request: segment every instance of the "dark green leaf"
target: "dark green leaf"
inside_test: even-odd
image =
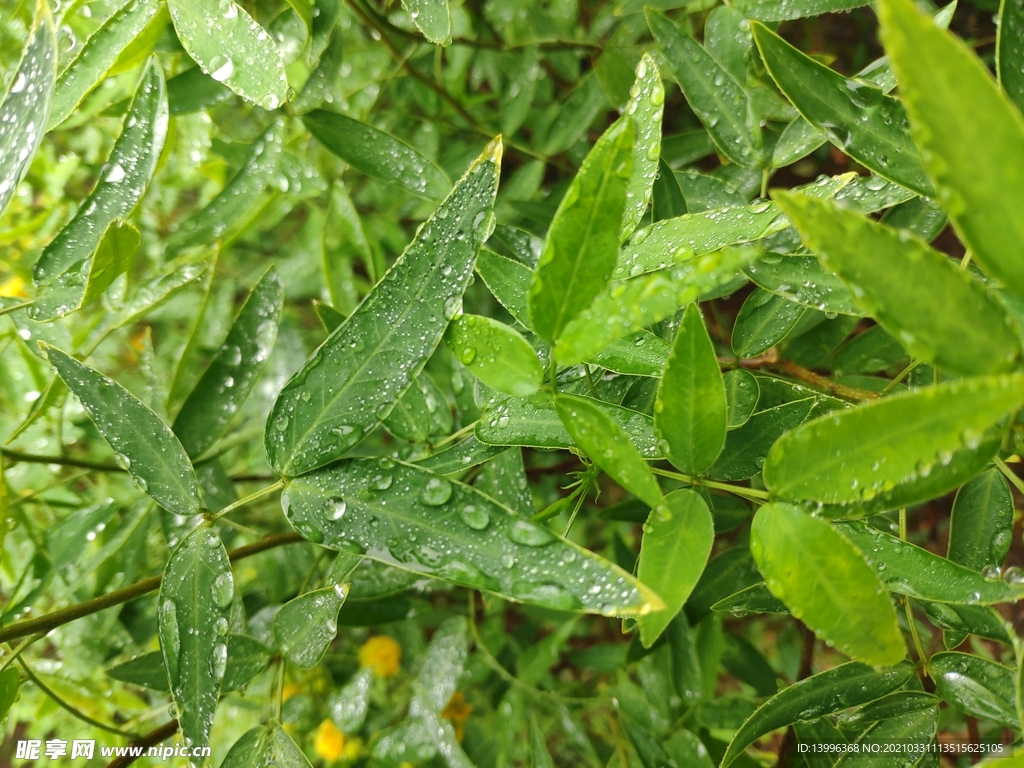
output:
[[[0,722],[6,717],[7,713],[17,698],[20,684],[20,675],[17,669],[13,667],[12,666],[0,673]]]
[[[636,69],[636,78],[624,111],[632,117],[636,130],[631,174],[626,190],[626,201],[623,214],[621,239],[625,239],[634,231],[646,212],[652,196],[652,189],[657,175],[660,154],[662,117],[665,93],[657,66],[649,54],[644,53]]]
[[[872,724],[855,742],[859,755],[851,751],[843,755],[835,764],[837,768],[848,768],[853,765],[863,765],[864,759],[861,755],[865,753],[874,756],[873,763],[881,767],[886,766],[898,768],[907,764],[908,760],[906,754],[885,754],[883,750],[892,749],[892,745],[897,744],[909,753],[911,749],[922,753],[933,745],[938,723],[938,706],[894,715],[888,719]]]
[[[478,315],[460,315],[450,323],[444,337],[446,344],[472,374],[488,386],[505,394],[517,397],[529,396],[539,390],[543,377],[543,369],[535,351],[519,333],[505,324],[487,317]]]
[[[965,714],[1014,727],[1018,725],[1015,703],[1014,671],[996,663],[970,654],[950,652],[936,654],[930,658],[928,665],[929,675],[935,683],[936,693],[944,700]]]
[[[232,91],[211,78],[199,67],[193,67],[167,80],[169,111],[171,117],[198,112],[232,97]]]
[[[864,705],[850,715],[843,714],[839,718],[839,724],[845,728],[855,728],[868,723],[878,722],[909,713],[930,709],[938,705],[938,700],[934,695],[920,691],[898,691]]]
[[[254,728],[241,736],[232,746],[221,765],[222,768],[311,768],[311,764],[300,749],[277,721],[265,726]]]
[[[736,0],[734,7],[749,18],[767,22],[784,21],[850,10],[868,4],[862,0]]]
[[[530,722],[530,736],[532,756],[532,768],[555,768],[555,765],[547,747],[544,735],[539,726],[536,715],[532,715]]]
[[[1004,0],[1001,4],[997,33],[996,53],[999,81],[1003,89],[1020,111],[1024,112],[1024,6],[1013,0]]]
[[[547,529],[527,521],[469,487],[405,464],[351,459],[291,481],[284,493],[282,503],[291,523],[305,538],[335,549],[358,549],[373,559],[471,588],[493,592],[509,599],[557,608],[616,614],[640,614],[661,608],[660,599],[615,566],[561,539]]]
[[[744,425],[728,433],[725,445],[714,465],[707,472],[708,477],[717,480],[744,480],[760,472],[771,447],[781,436],[804,422],[816,409],[817,401],[810,398],[784,404],[753,414]]]
[[[787,256],[767,252],[748,265],[744,272],[760,287],[797,304],[824,312],[859,316],[863,313],[856,304],[852,293],[839,278],[824,269],[816,258],[803,256]]]
[[[960,488],[955,498],[951,514],[947,558],[951,561],[980,572],[994,568],[1001,568],[1011,544],[1014,515],[1013,500],[1008,482],[996,468],[984,472]]]
[[[732,330],[731,345],[736,356],[742,358],[753,357],[762,353],[791,336],[796,336],[809,325],[819,322],[823,318],[812,310],[759,288],[749,295],[738,313]]]
[[[290,662],[303,669],[312,669],[320,662],[337,633],[337,616],[347,596],[347,585],[335,585],[304,594],[286,603],[275,616],[273,626],[276,645]]]
[[[491,143],[384,277],[353,314],[324,343],[282,390],[268,419],[265,443],[270,464],[280,473],[294,476],[323,465],[346,453],[386,416],[438,345],[450,318],[458,313],[480,243],[487,235],[486,225],[496,190],[501,143]]]
[[[727,408],[727,429],[731,430],[742,426],[747,423],[757,406],[760,395],[760,389],[756,378],[748,371],[739,368],[725,372],[723,378],[725,389]]]

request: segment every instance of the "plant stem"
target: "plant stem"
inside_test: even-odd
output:
[[[761,503],[770,500],[770,494],[766,491],[709,480],[691,475],[665,470],[655,467],[650,467],[654,474],[679,480],[694,485],[698,485],[717,490],[721,490]]]
[[[162,575],[157,575],[104,595],[37,618],[0,628],[0,643],[6,642],[38,633],[45,633],[78,619],[126,602],[158,589],[162,580]],[[229,561],[234,562],[276,547],[304,541],[297,533],[283,533],[269,536],[257,542],[228,551]]]
[[[20,462],[42,464],[51,464],[93,470],[93,471],[121,473],[126,471],[117,465],[76,459],[57,455],[51,456],[31,454],[0,447],[0,452],[11,464]]]
[[[901,600],[903,605],[920,666],[920,673],[923,678],[928,676],[927,669],[927,656],[920,639],[910,602],[908,597],[902,595]],[[907,541],[907,516],[905,507],[899,510],[899,536],[901,541]]]
[[[23,650],[29,645],[44,636],[40,634],[23,640],[0,665],[0,672],[2,672],[8,668],[15,660],[19,658]]]
[[[148,748],[159,744],[174,735],[179,730],[178,720],[172,720],[159,727],[139,737],[127,746],[132,747],[140,747],[139,755],[144,754]],[[107,768],[124,768],[136,761],[137,755],[123,755],[116,758],[108,764]]]
[[[883,396],[890,393],[899,383],[924,361],[916,360],[907,365],[904,369],[883,388],[879,394]]]
[[[244,506],[246,506],[270,495],[284,487],[287,482],[280,478],[278,481],[266,487],[232,503],[215,514],[209,517],[210,521],[215,521],[232,512]]]
[[[997,456],[994,459],[994,463],[1000,471],[1015,487],[1018,491],[1024,494],[1024,481],[1014,473],[1004,461]]]
[[[18,661],[28,677],[42,692],[57,704],[78,719],[103,730],[133,739],[137,735],[94,719],[64,700],[38,678],[19,656]]]

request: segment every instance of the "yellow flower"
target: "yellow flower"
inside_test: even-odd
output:
[[[369,639],[360,649],[358,654],[360,663],[363,667],[369,667],[378,677],[389,677],[394,675],[398,672],[401,656],[401,646],[394,640],[387,636],[376,636]]]
[[[320,724],[316,734],[314,747],[317,754],[321,757],[332,762],[337,760],[344,754],[346,740],[344,735],[334,724],[330,719],[325,719]]]
[[[461,692],[455,692],[441,713],[441,716],[449,720],[453,723],[457,739],[461,742],[464,736],[465,724],[473,710],[473,706],[466,703],[464,694]]]
[[[0,284],[0,297],[14,298],[12,297],[26,298],[25,285],[23,280],[19,277],[15,275]]]
[[[346,761],[353,761],[362,756],[365,752],[364,744],[361,738],[346,739],[346,741],[343,752],[343,756]]]

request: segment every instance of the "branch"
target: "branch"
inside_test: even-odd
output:
[[[131,764],[150,747],[157,745],[174,735],[178,730],[178,720],[172,720],[131,742],[127,745],[129,753],[138,751],[138,754],[128,754],[117,757],[108,764],[108,768],[123,768]],[[132,747],[140,748],[137,750],[131,750]]]
[[[58,627],[83,617],[132,600],[159,588],[162,578],[162,574],[135,583],[124,588],[43,616],[11,625],[0,630],[0,643],[39,633],[47,633]],[[257,542],[231,550],[228,554],[231,563],[276,547],[304,541],[302,537],[295,533],[283,533],[269,536]]]

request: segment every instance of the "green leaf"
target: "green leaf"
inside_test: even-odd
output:
[[[271,36],[240,6],[232,0],[167,0],[173,24],[178,37],[191,58],[213,79],[224,84],[244,99],[267,110],[275,110],[286,101],[288,84],[281,55]]]
[[[4,719],[17,698],[20,685],[20,674],[16,667],[10,667],[0,673],[0,722]]]
[[[302,116],[302,120],[308,129],[326,148],[356,169],[380,181],[398,186],[419,197],[430,200],[440,200],[450,193],[452,185],[445,173],[432,162],[406,143],[371,126],[340,114],[321,110],[317,110]]]
[[[479,440],[473,435],[467,439],[430,456],[417,460],[415,464],[437,474],[449,474],[462,471],[478,465],[489,460],[503,452],[506,447],[486,444]]]
[[[555,409],[574,442],[593,462],[620,485],[653,508],[662,504],[664,500],[657,481],[626,433],[594,400],[570,395],[557,395],[555,399]]]
[[[1002,0],[997,29],[996,57],[999,81],[1003,89],[1020,111],[1024,112],[1024,9],[1019,2],[1012,0]]]
[[[740,358],[755,357],[792,336],[796,336],[810,324],[819,322],[823,318],[812,310],[759,288],[749,294],[738,312],[732,331],[731,345],[736,356]]]
[[[763,581],[743,589],[718,601],[711,606],[711,610],[718,612],[728,611],[737,617],[741,617],[751,613],[789,614],[789,610],[786,605],[772,595],[767,586]]]
[[[532,494],[527,477],[521,449],[515,447],[504,451],[486,464],[473,486],[504,506],[529,518],[535,512]]]
[[[954,500],[949,526],[949,539],[947,559],[978,572],[1001,568],[1011,545],[1014,514],[1013,500],[1008,482],[996,468],[984,472],[960,488]]]
[[[266,669],[270,662],[271,656],[270,650],[260,642],[246,635],[233,633],[227,637],[228,657],[222,684],[222,691],[227,692],[243,689],[254,677]]]
[[[549,393],[542,392],[527,398],[516,398],[505,400],[488,412],[476,423],[475,434],[478,440],[489,445],[522,446],[545,448],[568,448],[577,446],[560,419]],[[655,443],[652,418],[646,415],[617,405],[594,400],[594,403],[624,431],[644,458],[654,458],[659,456]]]
[[[732,6],[749,18],[765,22],[778,22],[850,10],[868,4],[865,0],[735,0]]]
[[[932,602],[968,605],[985,605],[1020,601],[1024,596],[1024,584],[1011,581],[1002,581],[986,578],[978,573],[912,544],[900,541],[897,537],[874,528],[862,522],[837,523],[836,528],[860,550],[868,563],[874,567],[886,588],[893,592]]]
[[[654,407],[655,434],[661,443],[662,451],[677,469],[685,473],[701,473],[713,465],[725,442],[727,423],[727,410],[725,386],[712,343],[705,327],[699,305],[691,304],[686,309],[659,387]]]
[[[106,76],[121,54],[145,29],[162,7],[158,0],[138,0],[125,3],[92,34],[78,52],[74,59],[63,69],[57,80],[47,130],[52,129],[65,121],[85,98]]]
[[[980,265],[1018,294],[1024,293],[1024,264],[1019,257],[1019,244],[1024,241],[1024,219],[1014,201],[1024,198],[1024,118],[997,87],[987,68],[964,43],[934,25],[907,0],[887,0],[879,5],[883,41],[901,84],[901,96],[910,117],[911,131],[926,160],[926,167],[935,184],[938,200]],[[953,114],[947,107],[950,103],[959,105]]]
[[[38,286],[45,287],[92,256],[99,245],[107,226],[118,219],[125,219],[135,209],[145,192],[154,173],[167,132],[168,118],[165,86],[162,71],[157,61],[153,59],[143,74],[120,133],[92,191],[71,220],[44,249],[34,267],[34,280]]]
[[[1002,305],[977,282],[945,256],[919,240],[828,202],[780,192],[775,199],[793,222],[805,243],[817,253],[824,267],[842,278],[853,290],[856,304],[874,318],[916,358],[961,375],[976,375],[1012,371],[1021,353],[1018,335]],[[934,307],[943,306],[947,311],[936,313]]]
[[[200,67],[193,67],[167,80],[169,112],[172,117],[199,112],[231,97],[232,91],[207,75]]]
[[[421,371],[414,381],[383,422],[386,429],[398,438],[417,443],[428,443],[431,436],[447,434],[451,431],[452,425],[451,413],[443,395],[438,389],[433,380],[425,371]]]
[[[171,427],[190,456],[197,458],[219,438],[244,403],[262,373],[276,340],[278,326],[285,291],[276,270],[271,267],[254,287],[213,360],[184,402]]]
[[[791,612],[831,646],[855,659],[875,665],[894,665],[904,658],[906,651],[892,603],[873,569],[867,564],[856,547],[823,520],[812,517],[799,508],[788,504],[772,503],[761,507],[755,515],[751,532],[751,552],[771,591],[789,607]]]
[[[885,755],[884,750],[891,749],[895,743],[908,752],[914,748],[920,755],[933,746],[938,723],[938,706],[932,707],[894,715],[883,721],[877,722],[866,729],[855,741],[858,754],[852,750],[845,752],[835,764],[836,768],[847,768],[852,765],[863,765],[864,759],[863,754],[878,755],[877,762],[896,768],[907,764],[908,760],[905,755],[890,754]]]
[[[290,662],[303,669],[311,669],[319,664],[337,633],[337,622],[338,614],[347,596],[347,585],[336,584],[330,587],[309,592],[293,599],[281,607],[274,619],[273,628],[276,645]]]
[[[723,378],[727,407],[727,429],[732,430],[740,427],[747,423],[757,406],[760,395],[760,388],[756,378],[748,371],[739,368],[725,372]]]
[[[411,244],[345,323],[337,328],[281,391],[268,418],[265,441],[269,463],[281,474],[294,476],[331,462],[349,450],[386,416],[437,347],[450,318],[459,312],[462,296],[472,272],[477,251],[487,232],[487,226],[496,190],[501,154],[500,140],[494,140],[419,231]]]
[[[546,744],[545,736],[539,725],[536,715],[534,713],[530,720],[530,739],[532,755],[532,768],[556,768]]]
[[[219,193],[200,211],[181,222],[177,228],[168,239],[168,249],[181,250],[192,246],[209,244],[219,239],[244,216],[261,195],[277,169],[283,146],[284,123],[279,120],[272,123],[253,143],[238,170]]]
[[[783,435],[804,422],[816,409],[817,401],[811,397],[763,410],[752,415],[744,425],[728,433],[725,445],[715,463],[707,472],[707,476],[716,480],[738,481],[749,478],[760,472],[771,447]]]
[[[158,600],[159,636],[171,692],[178,711],[178,721],[185,742],[195,747],[205,746],[208,742],[228,657],[227,640],[230,608],[234,595],[234,586],[227,554],[219,537],[212,528],[201,526],[188,535],[174,551],[165,567]]]
[[[529,313],[533,329],[545,340],[552,342],[558,338],[568,323],[590,304],[606,285],[615,265],[628,184],[632,171],[635,127],[632,118],[624,116],[609,129],[593,147],[560,202],[548,232],[529,292]]]
[[[597,78],[593,72],[587,72],[578,82],[567,99],[557,106],[558,119],[554,121],[550,129],[540,142],[538,149],[543,155],[552,156],[564,152],[574,144],[588,128],[600,112],[607,107],[607,100]]]
[[[303,752],[277,721],[267,725],[251,729],[244,734],[234,743],[221,764],[221,768],[311,768],[311,765]]]
[[[426,39],[435,44],[445,46],[451,44],[451,24],[448,0],[402,0],[402,5],[409,13],[413,22],[422,33]]]
[[[997,663],[966,653],[946,652],[933,655],[928,662],[929,677],[934,681],[937,694],[964,714],[992,721],[1012,727],[1018,727],[1015,699],[1014,671]]]
[[[646,11],[647,21],[656,42],[668,61],[673,73],[689,104],[721,152],[732,161],[746,167],[760,167],[765,159],[762,146],[760,129],[747,95],[730,73],[715,61],[693,38],[679,30],[674,23],[659,13]]]
[[[594,358],[615,341],[653,324],[673,314],[681,307],[730,282],[736,275],[757,253],[752,249],[729,249],[694,258],[667,270],[612,284],[567,326],[554,348],[555,360],[564,365],[572,365]]]
[[[933,708],[937,706],[939,700],[931,694],[920,691],[898,691],[866,704],[853,713],[841,715],[838,720],[843,727],[855,727],[896,717],[905,714]]]
[[[631,174],[626,190],[626,201],[623,214],[621,240],[626,239],[634,231],[646,212],[652,196],[652,191],[658,172],[658,165],[660,156],[662,119],[665,92],[656,64],[649,54],[644,53],[636,69],[636,78],[624,111],[632,117],[636,130]]]
[[[896,690],[909,680],[913,674],[913,668],[908,662],[879,672],[860,662],[850,662],[802,680],[784,689],[760,706],[743,724],[733,737],[722,760],[721,767],[726,768],[740,756],[744,749],[762,736],[782,727],[799,722],[807,722],[878,699]]]
[[[10,86],[0,105],[0,213],[1,215],[27,172],[44,133],[52,103],[58,55],[54,26],[49,4],[46,0],[37,0],[35,16],[29,38]]]
[[[835,275],[823,269],[817,258],[805,256],[792,256],[766,252],[746,267],[745,273],[760,287],[794,303],[823,312],[859,316],[864,313],[857,305],[850,289]]]
[[[891,508],[930,498],[959,485],[975,474],[981,467],[976,467],[964,478],[945,475],[932,484],[921,485],[934,469],[940,474],[961,454],[978,457],[978,464],[985,465],[996,449],[984,432],[1024,403],[1024,375],[1010,375],[961,380],[889,397],[856,408],[823,416],[784,435],[770,450],[763,472],[765,485],[779,498],[822,502],[828,504],[860,504],[872,509],[883,503]]]
[[[505,324],[487,317],[478,315],[461,315],[453,319],[444,335],[445,343],[471,373],[488,386],[508,395],[519,397],[531,395],[539,389],[543,379],[543,369],[535,351],[519,333]]]
[[[714,539],[714,527],[711,513],[700,494],[686,488],[667,494],[664,503],[653,509],[644,527],[637,573],[639,580],[653,590],[666,602],[667,609],[638,618],[640,637],[644,648],[650,648],[668,626],[690,595],[706,565]]]
[[[414,467],[385,460],[347,460],[292,480],[283,493],[282,505],[292,525],[306,538],[329,548],[360,551],[372,559],[470,588],[491,592],[507,599],[565,610],[578,610],[616,615],[636,615],[660,609],[660,599],[617,567],[511,512],[476,490]]]
[[[177,438],[155,413],[116,382],[86,366],[57,348],[44,345],[45,354],[60,377],[78,398],[101,434],[114,451],[119,461],[130,473],[139,487],[170,512],[185,516],[190,516],[202,511],[203,503],[198,481],[188,457]]]
[[[369,707],[369,699],[373,677],[373,671],[367,667],[363,667],[351,677],[345,685],[333,693],[328,700],[327,706],[335,726],[344,733],[355,733],[360,731],[365,721]]]
[[[668,267],[674,264],[733,245],[754,241],[785,229],[791,225],[775,203],[760,201],[744,207],[717,209],[660,221],[637,232],[622,250],[613,278],[633,277]],[[825,178],[799,188],[804,193],[815,197],[832,198],[854,181],[853,173],[840,176]]]
[[[440,713],[451,699],[457,689],[468,654],[467,640],[468,624],[463,616],[454,616],[443,621],[434,634],[422,660],[421,669],[417,677],[417,697],[420,709]]]
[[[848,155],[880,175],[924,195],[934,195],[931,183],[925,174],[919,154],[906,129],[906,114],[901,103],[878,88],[863,81],[846,78],[799,51],[762,24],[756,22],[751,25],[755,41],[768,71],[780,88],[807,121],[824,131],[833,144]],[[930,19],[927,24],[934,29]]]

